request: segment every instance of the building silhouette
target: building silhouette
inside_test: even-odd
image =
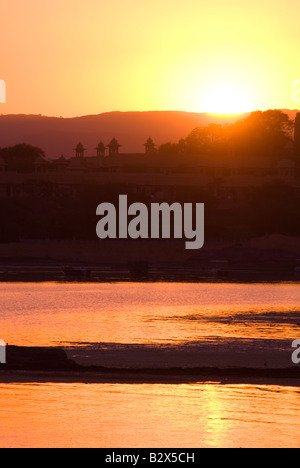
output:
[[[105,153],[106,149],[104,144],[101,140],[96,147],[97,152],[97,156],[98,158],[100,157],[104,157],[105,155]]]
[[[146,154],[150,154],[150,155],[155,153],[156,151],[156,147],[152,139],[152,138],[149,137],[149,138],[145,144],[144,143],[145,149]]]
[[[85,149],[82,144],[82,143],[79,142],[75,149],[75,152],[76,158],[82,158],[84,157]]]
[[[119,149],[121,145],[120,145],[116,139],[117,138],[113,138],[109,144],[108,146],[109,152],[109,156],[118,155],[119,153]]]
[[[96,185],[124,184],[134,193],[143,193],[158,199],[172,199],[177,190],[186,187],[203,188],[221,199],[232,201],[245,199],[250,189],[280,180],[296,189],[300,193],[300,113],[296,115],[294,141],[289,142],[280,160],[275,160],[270,164],[264,159],[243,160],[243,158],[230,159],[200,154],[190,162],[183,164],[188,158],[180,153],[166,158],[158,151],[153,139],[149,137],[145,143],[140,145],[145,149],[140,153],[124,153],[120,151],[121,145],[115,137],[106,145],[101,141],[95,146],[92,154],[85,155],[88,151],[80,141],[74,149],[75,155],[69,158],[62,155],[56,159],[50,160],[40,157],[35,161],[33,173],[25,174],[7,171],[4,159],[0,159],[0,197],[18,198],[27,196],[27,186],[33,183],[37,184],[47,184],[53,194],[76,193],[82,185]]]

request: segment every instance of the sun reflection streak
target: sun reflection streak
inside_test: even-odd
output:
[[[225,409],[221,394],[217,386],[209,382],[202,386],[203,396],[202,402],[203,401],[205,413],[205,419],[204,442],[206,446],[217,447],[225,446],[231,426],[230,422],[224,420],[224,415]]]

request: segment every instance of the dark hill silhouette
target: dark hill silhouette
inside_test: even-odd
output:
[[[96,147],[101,139],[107,145],[115,136],[121,145],[121,152],[144,152],[143,145],[150,135],[158,146],[168,141],[177,142],[180,138],[184,138],[196,127],[205,126],[211,123],[220,123],[233,122],[248,114],[227,116],[175,111],[151,111],[149,112],[115,112],[72,118],[65,118],[47,117],[39,115],[0,115],[0,147],[12,146],[19,143],[27,143],[43,149],[49,159],[57,158],[63,155],[68,158],[74,155],[73,149],[80,140],[87,149],[86,156],[92,156],[96,154]],[[293,120],[297,111],[290,111],[284,110]]]
[[[58,118],[30,115],[8,115],[0,116],[0,147],[12,146],[18,143],[29,143],[44,150],[47,158],[57,158],[63,154],[67,158],[74,155],[73,149],[80,140],[87,149],[86,156],[96,155],[96,147],[101,139],[107,145],[115,136],[122,146],[120,152],[144,152],[143,145],[150,135],[157,145],[170,141],[177,142],[181,137],[186,137],[191,130],[198,126],[205,126],[212,122],[223,122],[224,118],[203,114],[180,112],[159,112],[115,112],[72,118]],[[232,116],[229,121],[236,120]]]

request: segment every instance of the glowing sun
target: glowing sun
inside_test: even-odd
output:
[[[222,84],[213,86],[204,93],[202,106],[204,110],[205,108],[205,112],[212,113],[231,114],[235,114],[247,112],[252,107],[250,100],[247,95],[243,89],[233,84]]]

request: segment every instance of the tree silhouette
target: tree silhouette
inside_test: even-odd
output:
[[[232,125],[228,130],[228,137],[232,150],[235,155],[242,155],[246,156],[250,154],[268,158],[274,161],[283,156],[287,144],[291,139],[291,131],[293,127],[293,123],[289,118],[287,114],[280,110],[269,110],[264,112],[259,111],[252,113],[244,119]]]
[[[185,141],[185,147],[187,152],[191,154],[197,153],[200,154],[206,154],[217,155],[226,153],[227,149],[227,142],[228,138],[227,131],[227,127],[219,124],[211,124],[206,127],[198,127],[193,130],[188,136]]]
[[[4,148],[0,150],[0,156],[5,160],[7,171],[13,171],[23,173],[29,173],[34,171],[34,165],[37,160],[46,156],[43,150],[37,147],[27,144],[19,144],[12,147]]]
[[[211,124],[205,127],[198,127],[192,130],[188,136],[177,143],[166,143],[160,146],[160,154],[164,156],[169,156],[184,155],[186,160],[193,164],[202,156],[232,158],[236,160],[259,159],[265,161],[266,164],[272,164],[285,156],[287,144],[292,141],[292,132],[294,124],[284,112],[280,110],[269,110],[267,111],[259,111],[251,113],[245,118],[233,124]]]

